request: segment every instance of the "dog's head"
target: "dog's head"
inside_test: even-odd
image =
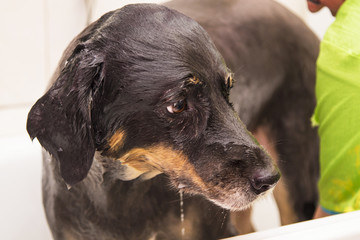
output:
[[[74,40],[65,53],[54,83],[45,95],[37,101],[29,113],[27,128],[32,139],[36,137],[45,149],[59,161],[62,178],[70,185],[77,183],[86,177],[94,158],[104,164],[105,171],[110,172],[123,180],[148,179],[164,172],[174,187],[182,188],[185,192],[202,195],[223,207],[231,209],[240,209],[245,207],[265,191],[273,187],[279,178],[279,174],[271,159],[244,126],[231,106],[228,100],[229,91],[233,83],[232,77],[221,56],[205,31],[193,20],[177,12],[161,6],[145,4],[146,5],[129,5],[119,10],[107,14],[88,27]]]

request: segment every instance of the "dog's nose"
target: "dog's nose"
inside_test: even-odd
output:
[[[258,173],[254,174],[253,178],[251,179],[250,180],[251,185],[256,193],[259,194],[264,192],[270,189],[275,186],[275,185],[278,181],[280,178],[280,172],[277,170],[279,169],[276,169],[270,173]]]

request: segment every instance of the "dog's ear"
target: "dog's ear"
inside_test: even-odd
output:
[[[97,54],[89,50],[83,45],[78,45],[74,50],[72,54],[63,65],[65,65],[54,83],[44,96],[37,101],[28,114],[27,129],[31,139],[37,138],[43,147],[60,162],[60,167],[61,175],[67,184],[72,185],[84,179],[90,169],[95,151],[94,135],[93,124],[91,118],[91,114],[93,98],[96,93],[103,78],[102,72],[103,58]]]

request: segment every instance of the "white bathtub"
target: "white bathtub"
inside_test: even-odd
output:
[[[272,229],[254,233],[231,238],[226,239],[229,240],[297,240],[360,240],[360,211],[354,211],[356,212],[345,213],[319,219],[307,221]]]
[[[1,191],[0,200],[0,231],[1,235],[0,239],[9,240],[48,240],[52,238],[46,222],[42,205],[41,194],[41,147],[37,141],[31,142],[24,129],[24,133],[9,137],[0,137],[0,187]]]

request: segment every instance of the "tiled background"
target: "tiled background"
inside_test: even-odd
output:
[[[35,140],[32,144],[26,133],[25,128],[27,113],[32,104],[40,97],[46,88],[46,84],[57,64],[62,52],[72,38],[86,26],[88,20],[95,20],[107,11],[120,7],[128,3],[133,3],[141,1],[107,0],[13,0],[1,0],[0,5],[0,96],[0,232],[0,239],[50,239],[43,213],[41,203],[40,181],[41,175],[41,159],[40,146]],[[327,8],[316,14],[311,14],[306,10],[306,0],[278,0],[305,20],[321,39],[326,28],[333,20]],[[275,220],[267,221],[257,221],[257,229],[264,229],[278,225],[277,213],[272,204],[273,199],[266,199],[255,209],[254,218],[261,219],[270,219],[263,217],[265,210],[271,212]],[[164,2],[160,0],[149,0],[144,2]]]

